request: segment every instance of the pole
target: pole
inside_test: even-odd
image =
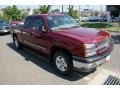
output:
[[[62,15],[63,13],[63,4],[62,6]]]
[[[80,4],[79,6],[79,24],[80,22]]]

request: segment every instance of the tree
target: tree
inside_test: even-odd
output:
[[[49,5],[42,5],[44,6],[40,6],[39,11],[42,13],[48,13],[51,8],[51,6]]]
[[[39,9],[33,9],[33,13],[35,14],[39,14],[40,10],[39,12]]]
[[[33,13],[35,14],[42,13],[48,13],[50,11],[51,7],[51,5],[41,5],[43,6],[39,6],[39,8],[35,9],[33,9]]]
[[[68,15],[76,19],[78,19],[79,18],[79,14],[77,10],[74,10],[74,6],[73,5],[69,5],[68,11]]]
[[[3,17],[4,16],[0,15],[0,19],[3,19]]]
[[[97,16],[99,15],[99,12],[97,11],[94,12],[96,17]]]
[[[51,11],[54,13],[60,13],[60,10],[59,9],[55,9]]]
[[[30,11],[30,8],[26,8],[28,9],[22,9],[21,12],[21,17],[22,19],[29,15]]]
[[[22,17],[21,12],[22,11],[18,9],[16,5],[11,6],[13,7],[9,6],[7,7],[2,9],[3,13],[3,19],[8,20],[18,20],[22,19],[21,15]]]

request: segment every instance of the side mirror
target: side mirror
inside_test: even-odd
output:
[[[42,32],[46,32],[46,30],[43,25],[42,30]]]

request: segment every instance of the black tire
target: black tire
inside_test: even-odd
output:
[[[54,55],[53,55],[53,65],[54,65],[54,67],[58,73],[62,74],[62,75],[68,75],[68,74],[72,73],[73,70],[73,63],[72,63],[72,59],[69,54],[66,52],[61,50],[60,51],[57,51],[54,53]],[[66,67],[65,66],[63,70],[66,69],[65,71],[63,71],[59,69],[56,63],[57,63],[57,58],[61,56],[62,58],[64,58],[64,60],[66,64],[64,66],[67,65]],[[62,68],[63,66],[60,65]],[[67,68],[66,68],[67,67]]]
[[[14,36],[13,38],[13,42],[16,48],[20,50],[21,48],[22,50],[22,45],[19,41],[17,37],[18,36]]]

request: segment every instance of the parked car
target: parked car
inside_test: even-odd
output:
[[[107,32],[94,29],[80,27],[78,23],[71,17],[66,15],[60,14],[41,14],[39,15],[35,15],[27,16],[25,20],[24,25],[21,25],[21,28],[17,29],[12,31],[11,35],[13,39],[14,44],[17,49],[21,49],[24,45],[31,47],[33,50],[37,51],[38,54],[43,53],[50,58],[48,60],[56,70],[58,72],[64,75],[71,73],[74,69],[72,68],[76,67],[83,72],[89,72],[97,68],[97,67],[110,60],[110,55],[113,49],[113,45],[111,41],[111,35]]]
[[[10,32],[10,30],[11,26],[9,22],[8,24],[8,22],[4,20],[0,20],[0,34],[9,34]]]
[[[102,22],[102,21],[101,17],[93,16],[95,17],[90,17],[88,21],[91,22]]]
[[[103,22],[107,22],[107,18],[108,17],[104,16],[102,17],[101,18],[102,23]]]
[[[120,17],[113,17],[113,19],[112,17],[110,21],[113,22],[120,22]]]
[[[90,17],[80,17],[80,21],[85,22],[89,21]]]

